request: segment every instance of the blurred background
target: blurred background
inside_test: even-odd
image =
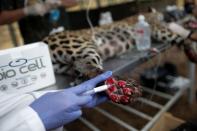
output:
[[[99,13],[110,9],[114,11],[114,20],[119,20],[132,15],[138,12],[143,11],[147,11],[147,7],[153,7],[160,10],[165,10],[165,5],[170,5],[176,3],[176,1],[172,0],[159,0],[161,1],[155,0],[92,0],[90,7],[92,14],[91,12],[90,16],[94,25],[98,25]],[[88,28],[89,26],[86,20],[86,10],[88,7],[88,0],[81,0],[77,6],[67,9],[65,9],[67,17],[68,17],[65,27],[70,30],[75,29]],[[23,44],[23,40],[20,33],[18,25],[18,23],[12,23],[14,24],[0,26],[0,49],[4,49],[8,48],[13,47],[14,43],[17,44],[21,45]],[[116,9],[119,5],[121,9]],[[99,8],[101,8],[99,10],[95,10]],[[80,20],[75,20],[77,19],[82,19]],[[125,9],[125,5],[127,5],[126,7]]]

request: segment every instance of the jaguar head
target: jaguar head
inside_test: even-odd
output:
[[[80,72],[85,79],[89,79],[94,77],[102,73],[103,73],[103,65],[100,57],[92,57],[90,58],[81,59],[77,61],[76,61],[74,65],[75,65],[75,69]]]

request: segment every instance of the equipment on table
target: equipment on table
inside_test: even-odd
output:
[[[171,92],[177,90],[177,88],[179,84],[182,80],[181,77],[178,77],[177,72],[176,66],[170,63],[166,63],[162,66],[158,67],[158,69],[156,69],[153,67],[147,70],[142,74],[141,74],[140,78],[142,85],[151,88],[156,88],[156,90],[159,90],[165,92]]]
[[[138,23],[135,26],[135,37],[137,49],[140,51],[142,51],[150,49],[151,45],[151,31],[149,25],[145,20],[145,17],[143,15],[139,15],[138,19]]]

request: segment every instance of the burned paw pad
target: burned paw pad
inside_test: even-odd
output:
[[[136,82],[133,80],[126,80],[128,81],[118,80],[116,79],[111,77],[110,79],[109,77],[109,79],[105,81],[105,84],[109,86],[108,90],[106,92],[110,100],[113,102],[121,104],[128,104],[136,101],[136,97],[137,98],[141,96],[141,86]]]

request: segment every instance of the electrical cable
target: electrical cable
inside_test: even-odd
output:
[[[88,0],[88,6],[86,12],[86,18],[91,30],[92,34],[92,40],[97,43],[96,39],[95,38],[95,33],[96,35],[94,28],[94,27],[91,20],[90,15],[90,9],[92,4],[92,0]]]
[[[158,61],[156,67],[154,69],[155,74],[159,73],[158,72],[159,67],[161,63],[161,59],[162,61],[161,57],[162,59],[161,52],[160,51],[156,51],[158,52]],[[156,89],[158,80],[157,76],[155,76],[153,88],[153,91],[157,90]],[[149,99],[150,100],[152,100],[154,96],[154,94],[152,93]],[[154,61],[152,60],[151,60],[149,61]]]
[[[152,88],[153,92],[156,91],[156,90],[158,79],[156,75],[158,72],[158,70],[162,60],[161,52],[159,50],[155,48],[151,48],[152,50],[156,50],[156,51],[158,55],[158,60],[156,65],[154,69],[154,73],[155,75],[153,89]],[[154,97],[154,93],[152,93],[149,98],[146,98],[151,101],[152,101],[153,97]],[[148,60],[149,61],[152,63],[153,63],[153,61],[150,57]],[[142,108],[144,105],[143,101],[140,105]]]

